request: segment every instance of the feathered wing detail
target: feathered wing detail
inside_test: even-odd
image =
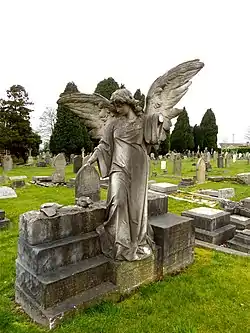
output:
[[[91,130],[89,132],[92,137],[99,140],[102,136],[105,125],[110,115],[110,111],[113,107],[108,99],[98,94],[85,94],[77,92],[78,93],[65,94],[61,94],[58,101],[58,105],[62,104],[66,106],[74,113],[79,116],[80,120],[86,125],[86,127]]]
[[[182,110],[174,108],[174,107],[186,93],[188,89],[192,82],[190,80],[203,68],[204,64],[197,59],[185,62],[173,68],[167,72],[163,75],[159,77],[154,81],[149,90],[146,100],[145,112],[146,114],[157,113],[161,113],[165,116],[164,125],[165,130],[169,129],[171,125],[171,119],[179,115]]]

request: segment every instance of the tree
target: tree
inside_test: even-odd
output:
[[[28,149],[31,148],[35,151],[37,151],[41,142],[40,137],[37,133],[33,132],[30,123],[30,114],[33,110],[28,107],[33,104],[29,99],[28,94],[23,86],[19,85],[12,85],[7,92],[7,99],[2,99],[0,105],[0,125],[1,133],[3,133],[0,138],[0,145],[2,149],[7,149],[12,154],[19,158],[22,157],[25,163],[28,157]]]
[[[182,113],[179,115],[173,131],[171,134],[170,140],[171,144],[171,150],[175,150],[179,152],[183,152],[188,149],[192,150],[194,147],[194,140],[192,131],[191,127],[189,123],[189,118],[186,109],[184,108]]]
[[[109,79],[105,79],[101,81],[97,84],[97,86],[94,92],[99,94],[107,98],[107,99],[111,99],[110,98],[113,92],[120,88],[119,84],[111,77],[107,78]],[[123,85],[122,85],[122,86],[126,87]]]
[[[39,132],[44,142],[48,142],[51,136],[56,122],[56,118],[57,114],[56,109],[55,109],[51,107],[46,107],[45,111],[44,111],[39,119],[40,121],[39,128]]]
[[[84,147],[86,152],[90,152],[92,149],[92,143],[89,136],[88,132],[85,126],[80,122],[78,117],[66,106],[59,104],[57,111],[57,120],[54,127],[50,140],[49,146],[52,153],[57,154],[63,152],[69,157],[72,153],[76,154],[80,154],[83,147]],[[72,82],[69,82],[66,87],[63,94],[78,92],[76,85]]]
[[[201,149],[204,150],[206,146],[210,151],[213,147],[213,149],[217,149],[217,141],[218,127],[216,124],[216,119],[214,113],[212,109],[208,109],[205,113],[201,121],[200,126],[202,142],[201,143]]]
[[[196,124],[193,128],[194,145],[195,150],[197,151],[198,149],[198,145],[201,149],[202,141],[202,133],[200,128],[201,127]]]
[[[145,103],[145,95],[141,93],[140,89],[137,89],[134,95],[134,98],[139,101],[140,108],[141,106],[143,110]]]

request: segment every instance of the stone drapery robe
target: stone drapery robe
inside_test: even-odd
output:
[[[107,203],[107,218],[104,224],[96,229],[100,236],[103,253],[112,258],[118,260],[127,260],[129,261],[142,259],[148,257],[152,252],[152,231],[148,223],[147,211],[148,211],[147,199],[149,164],[147,152],[147,147],[158,142],[162,129],[162,123],[159,123],[159,114],[139,117],[132,121],[124,117],[117,117],[105,126],[104,136],[95,150],[98,164],[102,177],[109,177],[109,185]]]

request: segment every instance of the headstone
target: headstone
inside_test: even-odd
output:
[[[65,181],[65,171],[66,161],[65,157],[63,153],[61,153],[57,155],[54,162],[54,166],[56,170],[52,176],[52,182],[55,183],[64,183]]]
[[[233,163],[235,163],[237,159],[237,154],[233,154]]]
[[[49,152],[50,151],[46,151],[45,156],[45,162],[47,165],[51,165],[51,158]]]
[[[84,197],[88,197],[92,199],[94,201],[99,201],[100,199],[100,178],[98,173],[94,167],[92,166],[82,166],[78,172],[76,176],[75,185],[75,197],[77,198]]]
[[[166,161],[161,161],[161,170],[166,170]]]
[[[70,157],[70,163],[73,164],[73,162],[75,154],[71,154]]]
[[[3,159],[3,168],[4,172],[7,172],[12,170],[13,166],[13,161],[11,156],[9,155],[5,155]]]
[[[173,162],[173,174],[176,175],[180,176],[181,174],[182,164],[181,157],[181,156],[178,152],[178,155],[177,153]]]
[[[224,167],[223,164],[223,156],[221,155],[219,155],[217,159],[217,167],[219,168],[223,168]]]
[[[73,172],[76,173],[77,173],[82,166],[83,164],[82,165],[83,161],[82,156],[78,155],[76,155],[75,157],[74,155],[73,164]]]
[[[16,192],[11,188],[6,186],[1,186],[0,189],[0,199],[16,198],[17,196]]]
[[[200,183],[204,183],[206,178],[206,164],[203,158],[199,158],[199,159],[196,166],[196,174],[197,182]]]
[[[7,227],[9,224],[9,218],[8,220],[5,216],[5,211],[0,209],[0,229]]]

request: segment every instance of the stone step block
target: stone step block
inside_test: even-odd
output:
[[[182,212],[182,216],[193,218],[193,223],[196,228],[203,229],[209,231],[215,231],[215,230],[224,226],[228,224],[230,224],[230,214],[231,213],[220,210],[211,208],[203,207],[199,207],[186,211]]]
[[[167,195],[159,193],[155,193],[155,192],[149,190],[148,193],[148,216],[155,216],[164,214],[168,212],[168,199]]]
[[[169,213],[166,214],[150,218],[149,222],[153,228],[154,234],[154,240],[157,245],[161,247],[161,256],[163,271],[163,275],[168,273],[172,273],[177,271],[185,267],[193,262],[193,248],[195,241],[193,222],[192,218],[184,217]]]
[[[29,244],[21,238],[19,238],[18,245],[18,259],[26,266],[36,274],[40,274],[56,270],[61,267],[81,261],[88,258],[94,257],[101,254],[100,242],[98,234],[95,231],[81,235],[67,238],[49,243],[40,244],[33,246]]]
[[[236,233],[234,239],[234,240],[239,242],[243,244],[250,245],[250,230],[246,229],[244,230],[240,230],[236,231]]]
[[[53,241],[94,231],[100,225],[105,222],[106,208],[106,202],[96,202],[91,207],[85,208],[77,206],[68,206],[60,208],[59,212],[55,216],[49,217],[39,211],[30,211],[21,215],[19,219],[19,236],[23,238],[28,244],[35,245]]]
[[[246,253],[250,253],[250,245],[246,244],[243,243],[238,241],[234,238],[230,240],[227,243],[228,247],[229,247],[235,250]]]
[[[236,226],[236,229],[242,230],[246,228],[250,227],[250,218],[248,217],[243,216],[239,215],[231,215],[230,218],[230,224],[232,224]]]
[[[108,263],[109,261],[105,256],[101,255],[93,258],[83,260],[83,261],[61,268],[54,272],[50,272],[42,275],[36,275],[26,267],[17,259],[16,264],[16,283],[20,290],[21,289],[37,302],[42,308],[46,309],[58,303],[65,301],[67,298],[75,296],[80,293],[85,291],[107,281],[109,269]]]
[[[0,221],[0,229],[2,229],[9,226],[10,220],[6,218],[2,219]]]
[[[15,300],[34,321],[50,329],[54,328],[60,324],[62,319],[68,316],[72,315],[72,313],[82,308],[86,308],[92,306],[101,302],[110,300],[115,301],[119,300],[120,296],[117,292],[117,287],[110,282],[104,282],[79,294],[75,296],[69,298],[62,302],[61,302],[54,306],[45,310],[19,286],[17,284],[16,287]]]
[[[202,241],[218,245],[225,243],[228,240],[234,237],[235,229],[237,228],[233,225],[229,224],[224,226],[213,231],[210,231],[198,228],[195,228],[195,238]]]
[[[164,182],[160,183],[154,183],[149,185],[149,189],[153,191],[162,193],[169,194],[175,192],[177,192],[178,188],[178,185],[170,183]]]

